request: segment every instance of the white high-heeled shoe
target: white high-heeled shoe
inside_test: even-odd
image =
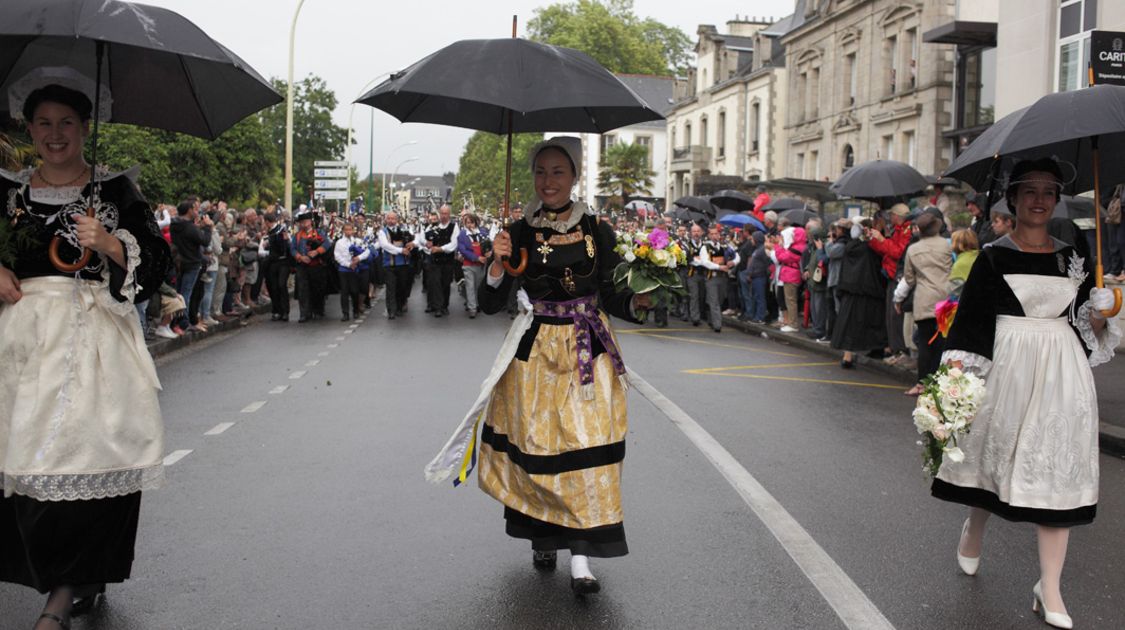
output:
[[[966,519],[964,523],[958,544],[957,555],[957,561],[960,568],[966,575],[973,576],[977,573],[980,563],[980,557],[973,558],[961,555],[960,551],[961,545],[968,529],[970,520]]]
[[[1033,588],[1033,593],[1034,597],[1032,610],[1036,613],[1042,612],[1043,621],[1053,627],[1068,630],[1073,629],[1073,623],[1071,618],[1068,614],[1049,611],[1043,601],[1040,582],[1037,582]]]

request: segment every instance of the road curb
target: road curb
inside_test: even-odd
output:
[[[780,344],[793,346],[837,359],[842,359],[843,351],[837,350],[808,338],[802,333],[783,333],[772,326],[741,321],[736,318],[724,316],[723,320],[724,326],[736,329],[748,334],[764,337]],[[1125,458],[1125,428],[1101,422],[1099,427],[1100,449],[1103,453],[1119,457]],[[908,384],[916,383],[916,372],[888,365],[879,360],[863,356],[856,356],[856,363],[867,368]]]
[[[200,332],[188,331],[183,335],[174,339],[158,338],[146,344],[152,358],[158,358],[218,334],[242,328],[250,324],[254,315],[261,315],[271,311],[271,304],[253,306],[249,311],[238,316],[220,322],[216,325],[208,327],[207,332]]]

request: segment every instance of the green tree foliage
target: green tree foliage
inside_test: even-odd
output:
[[[329,89],[322,78],[311,74],[295,84],[293,161],[294,203],[307,199],[312,188],[314,162],[318,160],[339,160],[344,158],[348,134],[347,129],[334,124],[331,116],[338,103],[335,93]],[[284,169],[286,114],[286,107],[284,101],[261,113],[263,122],[271,134],[272,145],[282,169]],[[275,77],[272,81],[275,89],[284,97],[287,92],[287,83]]]
[[[612,72],[619,73],[665,75],[686,71],[691,40],[680,29],[665,25],[651,18],[639,19],[634,12],[632,0],[578,0],[570,2],[560,2],[535,10],[535,16],[528,24],[528,32],[531,40],[577,49],[588,54]]]
[[[505,177],[506,137],[484,132],[478,132],[471,136],[461,157],[453,194],[454,205],[459,205],[462,201],[474,203],[479,211],[495,212],[503,202]],[[526,161],[528,153],[535,144],[543,139],[542,134],[517,134],[513,137],[512,200],[526,203],[533,193],[533,182],[531,173]]]
[[[282,188],[280,166],[270,144],[270,134],[259,115],[254,115],[240,122],[213,141],[175,133],[127,125],[101,124],[98,161],[113,170],[122,170],[135,165],[141,165],[139,183],[146,197],[153,202],[175,203],[184,196],[194,194],[202,197],[227,200],[231,205],[258,205],[276,200]]]
[[[631,194],[649,194],[655,174],[649,167],[650,160],[648,148],[639,144],[619,143],[608,149],[604,156],[599,175],[598,182],[599,189],[608,193],[620,193],[622,206],[627,203]]]

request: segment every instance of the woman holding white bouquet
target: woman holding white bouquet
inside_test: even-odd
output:
[[[1048,235],[1047,226],[1065,181],[1058,163],[1052,160],[1021,161],[1013,170],[1006,193],[1007,204],[1017,218],[1016,228],[981,252],[967,279],[942,361],[985,378],[987,388],[969,432],[958,440],[960,451],[944,460],[931,488],[934,497],[971,506],[969,518],[963,526],[957,552],[958,563],[965,574],[974,575],[980,566],[985,525],[991,513],[1013,522],[1037,524],[1040,581],[1033,587],[1034,607],[1052,627],[1072,628],[1061,593],[1061,578],[1070,527],[1093,522],[1098,498],[1098,419],[1092,367],[1110,360],[1122,334],[1117,324],[1100,313],[1113,306],[1112,292],[1095,288],[1089,264],[1069,245]]]

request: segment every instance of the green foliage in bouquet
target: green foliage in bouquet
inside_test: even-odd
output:
[[[614,270],[614,282],[618,289],[628,289],[638,294],[649,294],[655,306],[667,306],[673,299],[687,295],[677,270],[686,263],[686,254],[670,237],[666,231],[657,229],[648,234],[624,234],[619,236],[615,250],[624,259]]]

